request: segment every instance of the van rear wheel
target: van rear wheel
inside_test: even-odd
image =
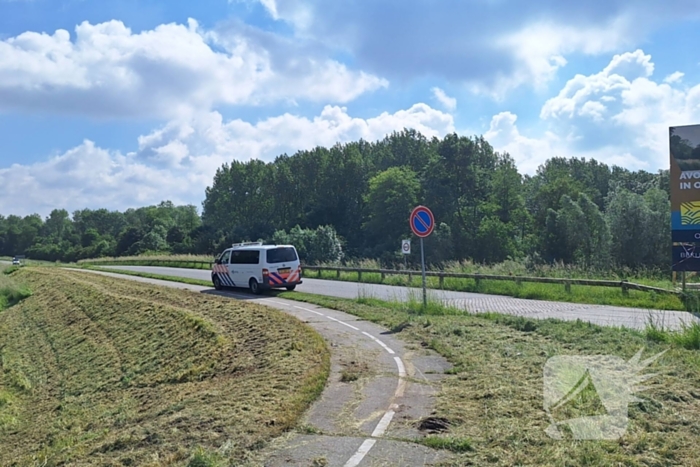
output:
[[[249,282],[249,287],[252,294],[258,295],[262,292],[261,291],[259,284],[255,278],[251,278]]]

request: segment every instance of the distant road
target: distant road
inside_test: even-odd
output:
[[[538,319],[553,318],[564,320],[580,320],[606,326],[623,326],[636,329],[644,329],[650,318],[659,325],[672,329],[679,329],[682,323],[700,322],[699,318],[687,312],[640,309],[613,306],[580,304],[521,299],[503,296],[447,291],[429,290],[430,296],[462,309],[472,312],[494,312]],[[363,296],[387,300],[408,298],[411,294],[420,299],[421,290],[406,287],[304,278],[302,283],[296,290],[303,292],[335,297],[352,299]],[[163,267],[140,266],[104,266],[105,269],[124,270],[210,281],[210,271],[204,270]]]

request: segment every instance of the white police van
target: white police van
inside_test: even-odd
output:
[[[221,253],[216,259],[212,267],[211,279],[217,291],[227,287],[248,287],[253,294],[259,294],[264,290],[275,288],[285,288],[290,291],[294,290],[297,285],[302,283],[301,276],[302,272],[299,258],[295,247],[290,245],[264,245],[258,242],[235,244]]]

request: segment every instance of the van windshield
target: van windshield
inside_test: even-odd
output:
[[[295,249],[290,247],[283,247],[267,250],[267,263],[272,264],[296,261],[298,258]]]

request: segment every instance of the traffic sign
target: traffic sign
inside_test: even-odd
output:
[[[410,240],[402,240],[402,253],[407,255],[411,253],[411,245]]]
[[[432,213],[426,206],[417,206],[412,212],[410,216],[410,225],[412,230],[415,235],[421,238],[429,236],[432,232],[435,226],[434,218]]]

